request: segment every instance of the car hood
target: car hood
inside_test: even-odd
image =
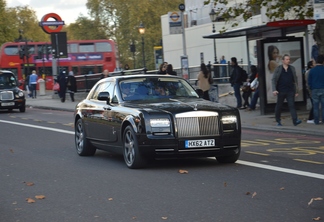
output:
[[[136,104],[132,102],[125,104],[125,106],[133,108],[142,109],[150,113],[151,112],[163,112],[178,113],[198,110],[199,111],[227,111],[234,110],[235,108],[222,104],[209,101],[202,99],[198,99],[194,98],[196,99],[174,99],[162,100],[158,102],[153,102],[149,103],[148,101],[140,103],[137,102]]]

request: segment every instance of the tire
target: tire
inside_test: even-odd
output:
[[[239,149],[238,153],[235,154],[230,156],[222,156],[216,157],[217,161],[220,163],[235,163],[238,159],[240,155],[240,151]]]
[[[79,156],[92,156],[95,154],[96,150],[96,149],[89,141],[86,136],[85,130],[82,121],[82,119],[78,119],[76,124],[75,127],[75,144],[77,152]]]
[[[132,127],[128,125],[125,129],[123,136],[123,152],[124,160],[128,168],[133,169],[143,168],[146,164],[146,161],[141,154],[138,147],[138,142],[134,131]]]
[[[19,108],[20,113],[21,112],[25,112],[26,108],[27,107],[23,106]]]

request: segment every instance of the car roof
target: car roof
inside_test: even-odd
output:
[[[135,74],[133,75],[121,75],[108,77],[100,80],[100,82],[111,81],[117,81],[135,78],[143,78],[154,77],[159,78],[157,77],[172,78],[183,79],[182,77],[170,75],[152,74]]]
[[[8,73],[13,74],[11,71],[5,70],[0,70],[0,74],[3,73]]]

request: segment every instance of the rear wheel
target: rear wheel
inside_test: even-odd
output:
[[[83,156],[92,156],[95,154],[96,150],[96,149],[89,141],[86,136],[85,130],[82,121],[82,119],[78,119],[78,120],[75,126],[75,142],[76,148],[78,155]]]
[[[217,161],[220,163],[235,163],[238,159],[240,155],[240,151],[239,149],[238,153],[235,154],[230,156],[222,156],[216,157]]]
[[[19,109],[20,112],[25,112],[26,108],[25,106],[21,106]]]
[[[146,161],[143,157],[139,151],[137,138],[133,129],[130,125],[125,128],[123,140],[123,152],[124,160],[128,168],[135,169],[144,167],[146,163]]]

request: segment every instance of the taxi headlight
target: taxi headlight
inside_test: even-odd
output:
[[[21,91],[19,91],[18,94],[19,97],[23,97],[24,95],[25,94]]]
[[[235,116],[223,116],[221,119],[222,123],[225,124],[233,124],[237,122],[237,117]]]

